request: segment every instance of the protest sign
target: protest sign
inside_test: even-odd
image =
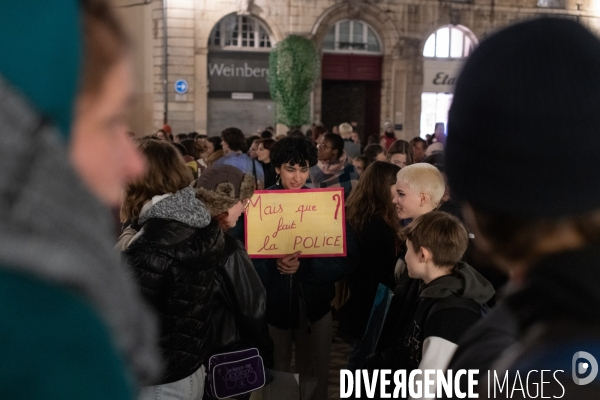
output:
[[[245,214],[245,231],[246,247],[249,255],[253,258],[279,258],[299,251],[303,252],[300,257],[333,257],[346,255],[344,192],[340,187],[331,189],[320,189],[255,191]]]

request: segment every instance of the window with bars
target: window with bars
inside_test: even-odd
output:
[[[381,53],[381,48],[380,41],[374,30],[368,24],[363,21],[355,20],[341,20],[327,32],[323,43],[323,50],[329,52],[371,53]]]
[[[423,52],[423,57],[440,58],[465,58],[473,51],[476,41],[474,36],[467,28],[451,25],[440,27],[437,31],[430,35],[425,44]]]
[[[256,19],[249,16],[232,14],[225,17],[215,25],[211,33],[209,43],[211,47],[218,47],[226,49],[261,49],[266,50],[272,48],[271,38],[266,27]]]

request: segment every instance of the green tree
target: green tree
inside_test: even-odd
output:
[[[292,129],[300,127],[304,124],[310,123],[310,93],[319,74],[319,55],[313,43],[309,40],[301,36],[291,35],[277,45],[275,49],[271,51],[269,62],[269,82],[271,96],[277,107],[277,113],[276,122],[284,124]]]

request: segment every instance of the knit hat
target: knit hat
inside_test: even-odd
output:
[[[468,59],[458,79],[449,115],[446,166],[450,186],[455,196],[484,211],[521,217],[555,217],[576,215],[600,208],[600,174],[597,167],[600,156],[600,41],[580,24],[567,19],[542,18],[513,25],[483,41]]]
[[[210,167],[203,171],[200,177],[196,183],[196,197],[203,202],[210,212],[211,216],[215,217],[225,212],[241,200],[251,198],[254,192],[255,181],[252,175],[244,173],[237,168],[229,165],[220,165]]]

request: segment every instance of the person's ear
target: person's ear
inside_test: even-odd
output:
[[[278,167],[276,167],[275,170],[277,175],[280,175],[281,169]]]
[[[428,195],[426,193],[422,192],[420,194],[420,206],[423,206],[427,204],[428,200]]]
[[[419,260],[421,263],[425,263],[428,261],[432,260],[433,255],[429,249],[425,247],[420,247],[418,254]]]

